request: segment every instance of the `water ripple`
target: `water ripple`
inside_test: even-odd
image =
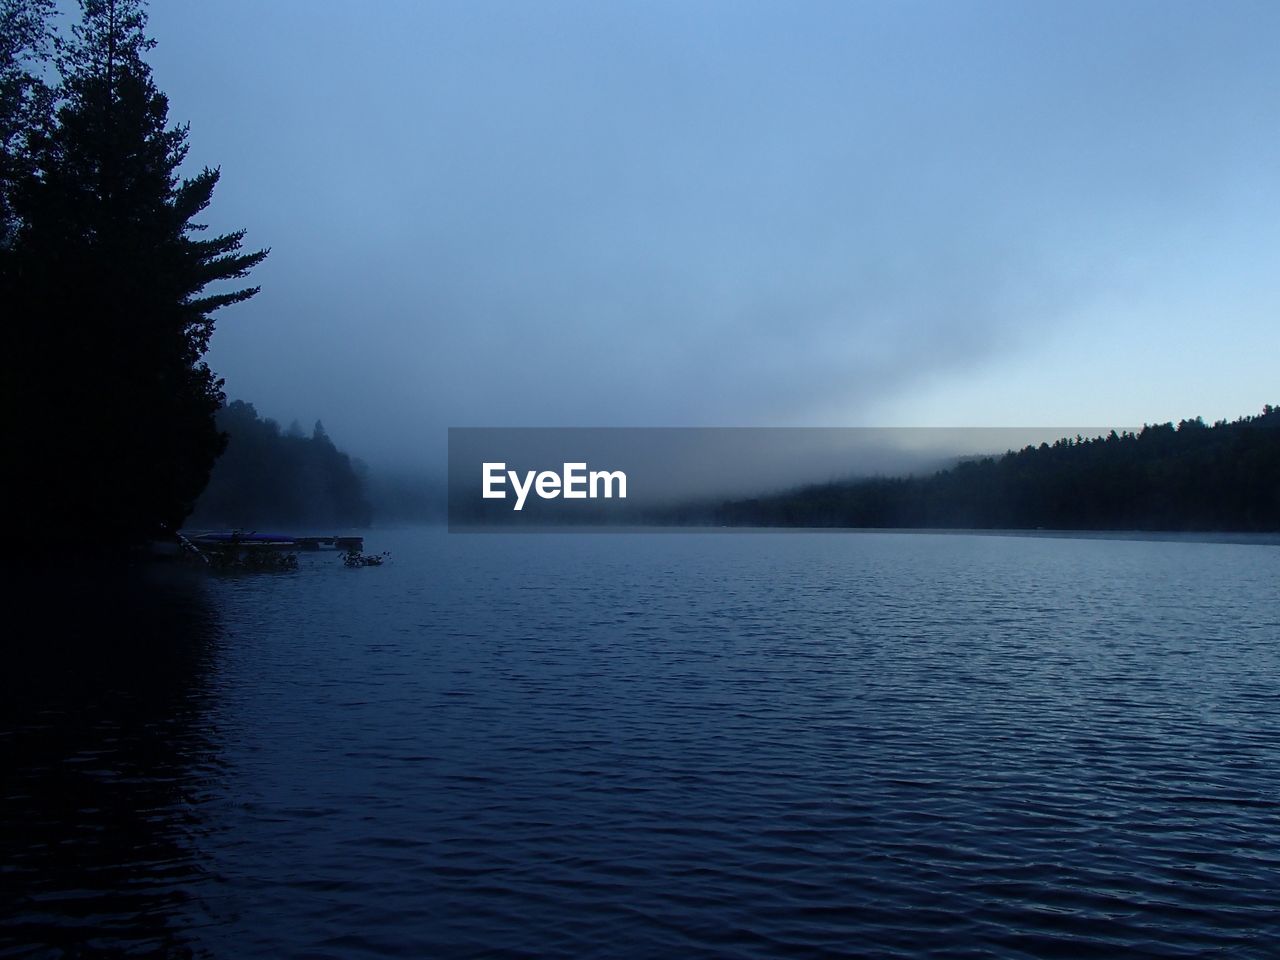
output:
[[[49,619],[50,649],[10,663],[0,739],[5,774],[0,799],[0,956],[433,957],[1276,957],[1280,931],[1280,606],[1280,548],[1199,543],[877,535],[454,536],[410,530],[377,536],[393,563],[355,572],[309,555],[298,575],[122,588]],[[103,609],[130,625],[128,641],[106,649],[85,643]]]

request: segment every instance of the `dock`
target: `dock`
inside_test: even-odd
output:
[[[330,537],[314,536],[298,537],[294,539],[298,549],[307,550],[333,549],[346,552],[363,550],[364,540],[361,536],[334,536]]]
[[[229,532],[204,532],[188,534],[187,539],[197,547],[204,549],[234,549],[296,551],[315,551],[327,549],[344,552],[363,551],[364,541],[363,536],[300,536],[284,534],[233,531]]]

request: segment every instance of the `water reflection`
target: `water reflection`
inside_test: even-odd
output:
[[[164,570],[91,578],[30,578],[15,589],[13,627],[0,676],[0,919],[0,955],[76,956],[137,955],[191,956],[197,953],[183,938],[191,925],[191,882],[202,870],[196,846],[202,796],[218,763],[205,721],[220,633],[218,620],[201,583]]]
[[[1280,550],[1227,545],[889,534],[464,536],[408,530],[377,536],[395,561],[377,570],[349,570],[332,554],[303,555],[298,575],[17,589],[36,624],[13,636],[0,677],[0,957],[170,956],[275,957],[725,957],[1190,956],[1273,957],[1280,870],[1280,628],[1274,602]]]

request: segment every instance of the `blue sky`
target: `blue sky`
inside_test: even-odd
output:
[[[1271,2],[465,3],[207,0],[152,5],[153,67],[176,120],[191,122],[191,163],[220,165],[224,175],[209,219],[274,250],[257,275],[262,295],[222,316],[209,358],[235,396],[282,420],[322,418],[339,443],[373,461],[418,460],[453,425],[1105,425],[1250,413],[1280,398],[1280,57],[1280,5]]]

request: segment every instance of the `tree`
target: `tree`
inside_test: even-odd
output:
[[[0,250],[8,250],[19,224],[14,209],[14,197],[20,185],[34,174],[30,143],[34,133],[47,131],[52,111],[52,92],[41,74],[41,65],[48,60],[53,41],[51,24],[54,7],[54,0],[1,0],[0,5]]]
[[[714,517],[715,522],[760,525],[809,526],[1187,530],[1280,532],[1280,410],[1268,404],[1261,415],[1207,426],[1201,418],[1147,426],[1137,433],[1110,433],[1107,437],[1066,439],[993,457],[972,458],[928,477],[856,480],[806,487],[765,498],[725,503]]]
[[[168,100],[157,88],[143,56],[154,44],[145,34],[146,16],[142,0],[81,0],[81,22],[56,43],[56,62],[61,78],[52,128],[29,131],[36,173],[15,191],[16,234],[12,262],[5,267],[16,310],[12,385],[18,402],[39,409],[56,430],[35,429],[26,437],[31,497],[39,506],[43,538],[66,539],[87,528],[116,540],[138,541],[179,526],[192,507],[226,441],[213,420],[224,399],[222,385],[203,360],[213,331],[215,310],[253,297],[258,287],[208,291],[212,284],[245,277],[268,251],[242,252],[243,230],[207,238],[195,218],[209,206],[220,171],[207,168],[185,180],[177,173],[187,154],[187,127],[168,125]]]
[[[234,400],[218,413],[219,426],[230,436],[226,452],[220,457],[192,518],[194,525],[241,527],[245,529],[367,526],[372,518],[365,483],[358,464],[335,446],[322,427],[308,438],[295,422],[283,433],[275,421],[259,417],[253,405]]]

